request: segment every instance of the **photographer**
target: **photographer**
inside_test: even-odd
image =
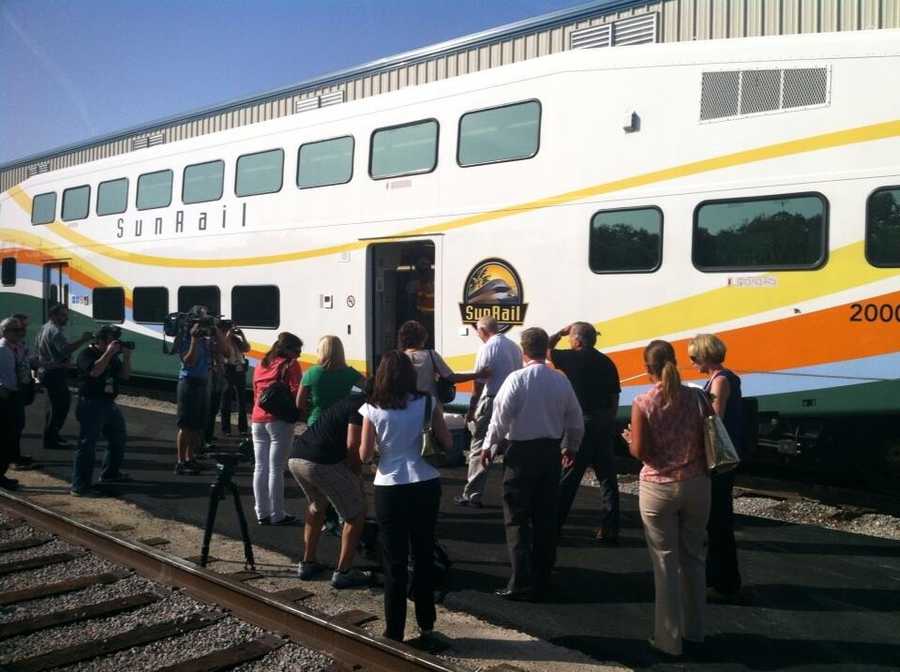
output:
[[[209,374],[207,382],[208,395],[207,420],[204,430],[204,450],[209,451],[214,450],[216,446],[215,431],[215,423],[220,410],[226,386],[225,371],[225,362],[226,350],[228,346],[226,333],[231,322],[219,319],[211,329],[212,336],[210,341],[211,351]]]
[[[227,436],[231,435],[231,415],[233,403],[236,403],[238,416],[238,430],[241,435],[248,435],[247,406],[247,390],[246,381],[247,361],[244,355],[250,351],[251,347],[242,330],[229,321],[222,321],[227,329],[225,336],[224,362],[225,370],[225,387],[222,398],[221,419],[223,435]]]
[[[97,439],[102,432],[108,443],[100,481],[104,483],[128,482],[131,478],[119,470],[123,459],[127,434],[125,419],[114,400],[118,394],[120,381],[128,379],[131,369],[131,356],[134,343],[120,341],[121,330],[113,325],[105,325],[96,332],[94,342],[80,353],[77,359],[77,367],[79,375],[79,396],[75,415],[80,425],[79,439],[74,461],[71,494],[78,497],[102,495],[92,487],[93,472]]]
[[[208,421],[209,395],[208,382],[213,353],[210,333],[216,331],[205,306],[193,306],[180,328],[173,347],[181,359],[177,395],[177,463],[173,472],[178,475],[201,473],[201,467],[194,459],[194,452],[200,449]]]

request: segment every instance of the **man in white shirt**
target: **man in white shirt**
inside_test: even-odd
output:
[[[546,365],[549,337],[542,328],[528,328],[520,335],[525,367],[507,376],[494,401],[493,415],[484,441],[483,464],[489,465],[503,445],[509,444],[504,456],[503,505],[507,545],[510,553],[512,573],[506,589],[497,591],[497,596],[516,601],[540,601],[548,585],[556,550],[558,490],[562,454],[570,460],[579,447],[584,431],[583,416],[576,396],[568,377]]]
[[[474,392],[470,400],[467,417],[472,435],[468,460],[468,478],[462,494],[454,498],[456,503],[463,506],[481,507],[488,471],[482,462],[482,451],[484,439],[492,416],[494,400],[500,388],[510,373],[520,369],[522,365],[522,352],[518,345],[499,332],[499,325],[493,317],[481,317],[476,324],[476,331],[483,344],[480,348],[476,358],[475,371],[489,370],[489,377],[475,381]]]

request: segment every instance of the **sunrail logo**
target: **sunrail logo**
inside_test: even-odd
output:
[[[497,320],[501,333],[524,323],[527,305],[524,301],[523,287],[517,272],[507,261],[497,258],[482,260],[469,272],[464,286],[463,299],[460,305],[462,323],[474,325],[481,317],[492,316]]]

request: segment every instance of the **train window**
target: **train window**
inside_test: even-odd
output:
[[[124,213],[127,208],[127,203],[129,183],[127,178],[120,178],[103,182],[98,185],[97,195],[96,214],[102,216]]]
[[[380,179],[412,174],[427,173],[433,171],[437,164],[437,155],[439,126],[437,120],[431,119],[398,126],[383,128],[373,132],[371,140],[369,172],[372,179]]]
[[[16,258],[12,257],[6,257],[2,259],[2,286],[12,286],[16,284],[17,264]]]
[[[210,314],[219,315],[221,310],[221,300],[219,286],[187,286],[178,288],[178,312],[187,312],[194,306],[205,306]]]
[[[351,181],[353,169],[354,138],[349,136],[314,142],[301,145],[298,151],[297,186],[301,189],[343,184]]]
[[[821,194],[807,193],[702,202],[694,211],[692,258],[695,267],[703,271],[747,270],[796,270],[817,268],[826,261],[827,200]]]
[[[223,193],[224,171],[224,161],[218,160],[205,163],[190,165],[184,168],[182,190],[182,200],[184,204],[198,203],[219,200]]]
[[[33,198],[32,205],[31,221],[32,225],[39,225],[51,223],[54,221],[56,214],[56,201],[57,197],[55,191],[37,195]]]
[[[538,101],[529,101],[467,113],[460,118],[457,157],[459,165],[465,167],[500,162],[520,160],[531,158],[537,154],[540,139],[541,106]]]
[[[140,210],[167,207],[171,204],[173,179],[173,170],[163,170],[140,175],[138,179],[136,208]]]
[[[589,266],[594,273],[629,273],[652,272],[660,268],[662,257],[662,240],[663,218],[662,211],[655,207],[634,208],[602,211],[596,213],[591,220],[589,248]]]
[[[168,306],[168,289],[164,287],[135,287],[133,291],[133,318],[136,323],[152,323],[161,324],[164,320],[169,311]]]
[[[83,219],[87,218],[89,213],[90,195],[90,186],[84,185],[78,187],[70,188],[63,191],[62,202],[62,211],[61,216],[64,221],[69,221]]]
[[[871,194],[867,202],[865,253],[867,259],[872,266],[883,267],[900,267],[900,186],[879,189]]]
[[[232,318],[235,324],[246,327],[269,328],[273,329],[279,327],[280,305],[279,287],[272,285],[265,286],[234,286],[231,293],[232,305]]]
[[[124,289],[120,287],[109,287],[107,288],[95,288],[92,293],[93,315],[93,319],[101,321],[124,323],[125,315],[125,300]]]
[[[283,174],[284,152],[281,148],[242,156],[238,158],[237,163],[235,186],[235,193],[238,197],[279,192],[283,183]]]

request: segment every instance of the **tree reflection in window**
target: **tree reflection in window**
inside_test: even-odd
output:
[[[879,190],[871,195],[867,204],[867,221],[865,251],[867,260],[874,266],[887,267],[893,267],[900,266],[900,186]]]
[[[594,214],[591,223],[589,255],[589,264],[592,271],[599,273],[651,272],[660,267],[662,252],[662,212],[654,207],[603,211]]]
[[[819,266],[825,259],[826,200],[821,195],[788,195],[783,196],[703,203],[696,211],[692,253],[695,266],[702,270],[728,270],[806,269]]]

